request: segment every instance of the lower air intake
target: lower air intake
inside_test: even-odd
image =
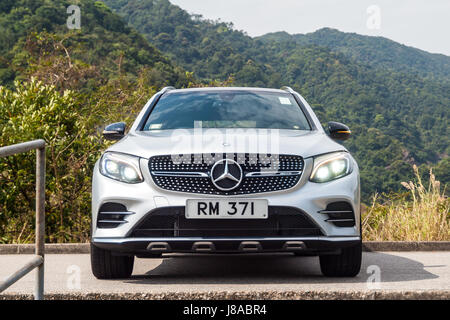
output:
[[[287,237],[304,236],[318,236],[323,235],[319,228],[305,213],[298,209],[292,207],[274,206],[269,206],[269,219],[185,219],[185,207],[169,207],[156,209],[148,213],[146,217],[142,220],[132,232],[130,237],[241,237],[272,237],[283,236]]]
[[[125,219],[127,215],[134,214],[134,212],[129,212],[126,207],[122,204],[116,203],[105,203],[100,207],[97,219],[97,228],[115,228],[122,224],[127,223],[126,219]]]
[[[319,211],[319,213],[326,214],[329,218],[325,220],[339,227],[351,227],[355,226],[355,217],[353,208],[351,204],[342,200],[341,202],[335,202],[328,204],[325,210]]]

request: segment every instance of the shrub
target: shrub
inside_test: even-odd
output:
[[[377,241],[450,241],[450,233],[449,200],[445,195],[445,186],[442,192],[440,182],[436,180],[432,171],[430,169],[428,187],[424,186],[417,166],[414,166],[415,181],[402,182],[402,184],[410,193],[405,197],[399,197],[396,199],[391,198],[386,201],[381,201],[377,195],[374,196],[372,205],[363,215],[362,225],[363,229],[363,239]]]
[[[90,214],[90,184],[93,166],[102,148],[101,141],[92,129],[92,117],[90,112],[83,112],[84,108],[81,98],[72,91],[58,92],[54,86],[46,85],[33,79],[29,82],[22,84],[16,81],[14,91],[0,86],[0,146],[4,146],[41,138],[47,142],[46,183],[46,233],[48,242],[87,241],[89,234]],[[14,242],[18,243],[33,241],[34,233],[35,169],[35,156],[33,152],[0,159],[0,242]]]

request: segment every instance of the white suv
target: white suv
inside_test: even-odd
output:
[[[105,127],[104,137],[111,140],[120,140],[106,151],[95,165],[92,190],[92,228],[91,261],[93,273],[98,279],[127,278],[132,274],[134,257],[159,257],[165,253],[238,253],[285,252],[300,255],[319,255],[322,273],[327,276],[356,276],[361,265],[360,194],[358,165],[345,147],[335,141],[348,139],[350,131],[345,125],[330,121],[327,134],[311,108],[303,97],[288,87],[280,89],[240,88],[216,88],[176,89],[168,86],[153,96],[145,106],[126,135],[124,123],[116,123]]]

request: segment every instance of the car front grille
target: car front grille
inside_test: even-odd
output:
[[[157,186],[163,189],[172,191],[216,195],[237,195],[268,192],[285,190],[294,187],[300,179],[304,166],[304,162],[302,157],[294,155],[273,155],[265,156],[246,154],[223,154],[221,159],[224,158],[231,159],[237,162],[241,167],[243,174],[242,182],[234,189],[229,191],[220,190],[211,182],[211,170],[218,158],[216,154],[191,154],[191,155],[180,157],[168,155],[156,156],[150,158],[149,163],[149,167],[153,180]]]
[[[304,236],[318,236],[323,235],[319,227],[302,211],[294,207],[276,206],[269,206],[269,215],[267,219],[186,219],[185,214],[185,207],[168,207],[155,209],[148,213],[140,223],[139,222],[129,236],[135,238],[152,237],[276,237],[283,236],[287,237]]]

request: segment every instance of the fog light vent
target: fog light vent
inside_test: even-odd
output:
[[[325,210],[318,211],[320,213],[328,215],[328,219],[325,220],[339,227],[351,227],[355,226],[355,218],[353,209],[350,203],[342,201],[343,202],[335,202],[328,204]]]
[[[127,223],[125,217],[134,213],[127,210],[127,209],[123,204],[115,203],[106,203],[101,206],[98,214],[97,223],[97,228],[115,228],[122,224]]]

